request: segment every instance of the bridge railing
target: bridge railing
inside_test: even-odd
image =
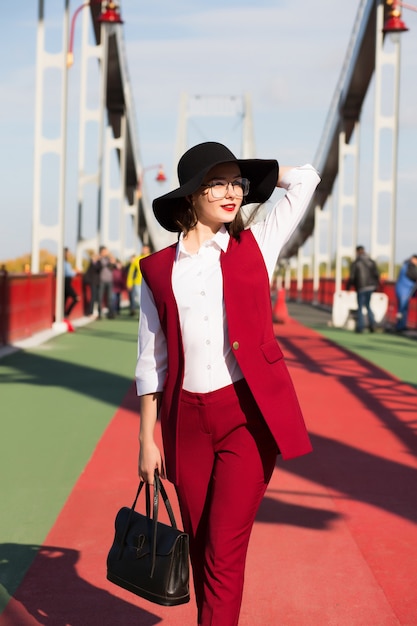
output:
[[[54,321],[55,307],[55,275],[50,273],[42,273],[38,274],[0,274],[0,345],[12,344],[17,341],[29,338],[37,333],[51,328]],[[80,300],[71,314],[72,319],[83,316],[82,279],[80,274],[73,281],[74,288],[80,296]]]
[[[52,328],[54,320],[55,302],[55,276],[49,272],[41,274],[0,274],[0,345],[12,344],[16,342],[30,337],[37,333]],[[307,278],[303,280],[302,288],[298,290],[297,279],[292,279],[286,293],[286,299],[315,305],[332,310],[335,287],[335,280],[331,278],[321,278],[317,291],[313,287],[313,279]],[[83,283],[82,275],[78,274],[73,280],[73,285],[80,299],[71,313],[70,319],[74,320],[83,316],[89,296],[88,287]],[[397,309],[395,293],[395,282],[385,281],[382,286],[382,291],[387,294],[389,302],[385,320],[389,324],[395,324]],[[417,329],[417,298],[412,298],[409,309],[408,326],[413,329]]]

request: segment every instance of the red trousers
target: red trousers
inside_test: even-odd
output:
[[[184,527],[190,536],[190,553],[198,611],[198,626],[234,626],[238,624],[243,588],[246,555],[250,536],[256,514],[275,466],[278,449],[245,381],[241,380],[234,384],[207,394],[195,394],[183,390],[180,410],[178,440],[179,468],[177,491]]]

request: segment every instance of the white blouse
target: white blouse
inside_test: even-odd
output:
[[[181,236],[178,243],[172,274],[172,283],[178,309],[185,357],[184,389],[197,393],[206,393],[228,385],[242,378],[242,373],[230,348],[223,299],[223,284],[219,253],[228,249],[229,235],[224,225],[211,240],[205,242],[196,254],[189,254],[184,248]],[[282,179],[281,186],[287,190],[285,196],[278,201],[263,221],[252,224],[250,228],[260,248],[271,280],[280,251],[291,236],[304,214],[320,179],[315,169],[309,164],[289,170]],[[162,391],[167,365],[167,347],[151,291],[144,280],[142,281],[136,377],[137,394],[142,395]]]

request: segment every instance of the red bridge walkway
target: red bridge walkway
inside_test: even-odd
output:
[[[359,336],[327,327],[327,316],[309,306],[290,306],[291,320],[275,327],[300,397],[315,451],[304,458],[286,462],[279,461],[257,519],[250,545],[240,626],[360,626],[417,625],[417,394],[416,341],[382,333]],[[119,320],[96,322],[35,348],[7,356],[0,361],[2,394],[1,483],[2,518],[0,524],[3,539],[0,548],[0,626],[69,626],[167,625],[195,626],[195,603],[169,609],[150,604],[106,581],[105,558],[113,536],[113,519],[118,508],[131,503],[136,487],[138,405],[132,381],[136,349],[136,322],[122,316]],[[244,475],[239,489],[244,489]]]

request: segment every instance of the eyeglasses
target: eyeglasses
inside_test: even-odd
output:
[[[227,194],[229,189],[229,185],[232,186],[234,195],[238,198],[242,198],[248,195],[250,186],[249,180],[245,178],[241,178],[229,182],[224,180],[214,180],[209,183],[201,185],[204,187],[210,189],[212,194],[213,198],[217,199],[221,199],[225,198]]]

